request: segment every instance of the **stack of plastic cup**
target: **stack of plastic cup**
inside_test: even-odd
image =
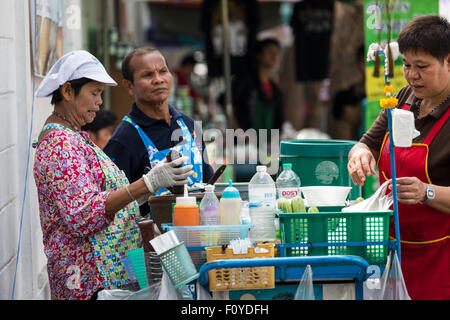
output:
[[[143,248],[139,248],[137,249],[131,250],[127,252],[127,257],[130,259],[133,270],[138,282],[140,289],[144,289],[144,288],[148,287],[148,282],[146,272],[146,268]]]
[[[135,274],[130,259],[126,257],[122,257],[120,260],[124,266],[130,280],[132,286],[134,290],[139,290],[139,286],[136,275]]]

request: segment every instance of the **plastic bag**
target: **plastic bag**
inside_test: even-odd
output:
[[[180,291],[175,288],[166,271],[164,270],[161,282],[161,288],[158,300],[183,300],[182,293],[181,295]]]
[[[200,285],[199,281],[196,281],[196,289],[197,299],[195,300],[212,300],[212,298],[209,292],[201,285]]]
[[[310,265],[307,265],[300,282],[295,295],[294,300],[315,300],[313,285],[313,277],[312,270]]]
[[[411,300],[407,291],[400,265],[396,251],[388,256],[387,263],[385,269],[381,278],[379,281],[373,282],[368,287],[367,283],[365,284],[364,297],[365,300]]]
[[[386,195],[386,190],[390,180],[388,180],[382,184],[372,196],[367,199],[363,201],[348,207],[342,209],[341,212],[372,212],[387,211],[393,203],[393,199],[392,192]]]
[[[107,290],[101,290],[98,294],[97,300],[157,300],[160,294],[161,284],[162,283],[158,282],[141,290],[134,292],[126,290],[117,289]]]

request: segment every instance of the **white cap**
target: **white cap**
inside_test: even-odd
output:
[[[265,166],[257,166],[256,168],[257,172],[265,172],[267,171],[267,167]]]
[[[196,203],[196,197],[189,197],[188,194],[187,184],[185,184],[184,187],[184,196],[182,197],[176,197],[176,205],[195,205]]]
[[[83,50],[76,50],[66,54],[55,63],[44,78],[36,92],[36,97],[47,97],[50,95],[62,85],[68,81],[85,77],[105,84],[111,86],[115,86],[118,84],[109,76],[104,67],[97,58],[88,52]]]
[[[212,185],[209,184],[205,186],[205,191],[209,192],[213,192],[215,188],[215,187],[216,186]]]

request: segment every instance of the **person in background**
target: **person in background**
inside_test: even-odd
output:
[[[197,99],[199,96],[194,88],[191,83],[191,76],[194,70],[194,68],[197,63],[196,59],[194,58],[194,54],[190,53],[183,57],[178,68],[174,72],[176,79],[176,86],[189,86],[189,94],[193,100]]]
[[[257,129],[281,129],[284,118],[283,113],[283,103],[281,91],[278,86],[272,78],[275,71],[279,63],[281,51],[280,43],[275,39],[269,38],[257,42],[255,49],[255,64],[237,74],[232,81],[233,108],[235,118],[237,122],[237,128],[242,128],[244,131],[250,128]]]
[[[101,96],[105,85],[117,85],[96,57],[83,50],[76,50],[68,53],[59,59],[46,75],[36,92],[37,97],[52,97],[51,103],[54,107],[52,114],[46,120],[37,142],[32,145],[36,148],[34,167],[34,177],[38,192],[40,219],[44,248],[47,259],[47,269],[52,299],[95,299],[101,289],[131,289],[131,282],[120,260],[128,251],[138,247],[139,230],[136,221],[139,216],[137,202],[144,201],[160,189],[176,185],[185,185],[186,177],[192,174],[192,166],[188,165],[179,168],[187,159],[182,157],[171,162],[163,161],[149,173],[142,176],[131,184],[120,170],[81,128],[94,120],[102,102]]]
[[[166,156],[172,147],[179,150],[189,161],[193,166],[193,174],[188,178],[190,187],[195,183],[206,182],[213,176],[213,168],[209,165],[205,146],[201,132],[196,132],[193,119],[181,113],[167,102],[172,88],[173,77],[161,52],[151,47],[142,47],[133,50],[125,57],[122,63],[123,84],[135,100],[129,113],[118,126],[104,150],[117,165],[126,175],[131,182],[136,181],[148,170],[152,171]],[[141,215],[147,215],[151,211],[147,202],[140,207]],[[159,194],[168,190],[160,190]]]
[[[112,135],[117,119],[116,115],[112,112],[104,109],[100,109],[97,113],[95,117],[93,122],[88,123],[81,128],[82,130],[87,132],[94,143],[102,149],[105,147]]]
[[[407,24],[398,37],[399,49],[403,56],[403,72],[408,85],[398,92],[398,108],[413,112],[415,120],[414,126],[421,134],[413,139],[411,147],[395,148],[396,177],[401,248],[401,264],[407,290],[412,299],[450,299],[450,146],[448,142],[450,137],[450,58],[450,23],[445,18],[434,15],[416,17]],[[367,175],[373,175],[377,164],[381,184],[391,179],[387,111],[383,109],[369,130],[349,152],[348,170],[354,183],[363,186]],[[390,236],[395,237],[394,226],[391,222]],[[389,186],[392,190],[392,180]]]

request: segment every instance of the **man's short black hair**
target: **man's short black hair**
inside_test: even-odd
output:
[[[96,133],[102,129],[109,127],[114,126],[117,120],[117,119],[116,115],[112,112],[107,110],[101,109],[96,113],[96,117],[95,117],[93,122],[89,123],[82,127],[82,130],[86,131],[90,131]]]
[[[256,45],[255,46],[255,50],[256,54],[262,53],[267,46],[272,45],[276,46],[279,49],[281,49],[281,45],[279,41],[277,39],[273,38],[265,38],[267,39],[257,41]]]

